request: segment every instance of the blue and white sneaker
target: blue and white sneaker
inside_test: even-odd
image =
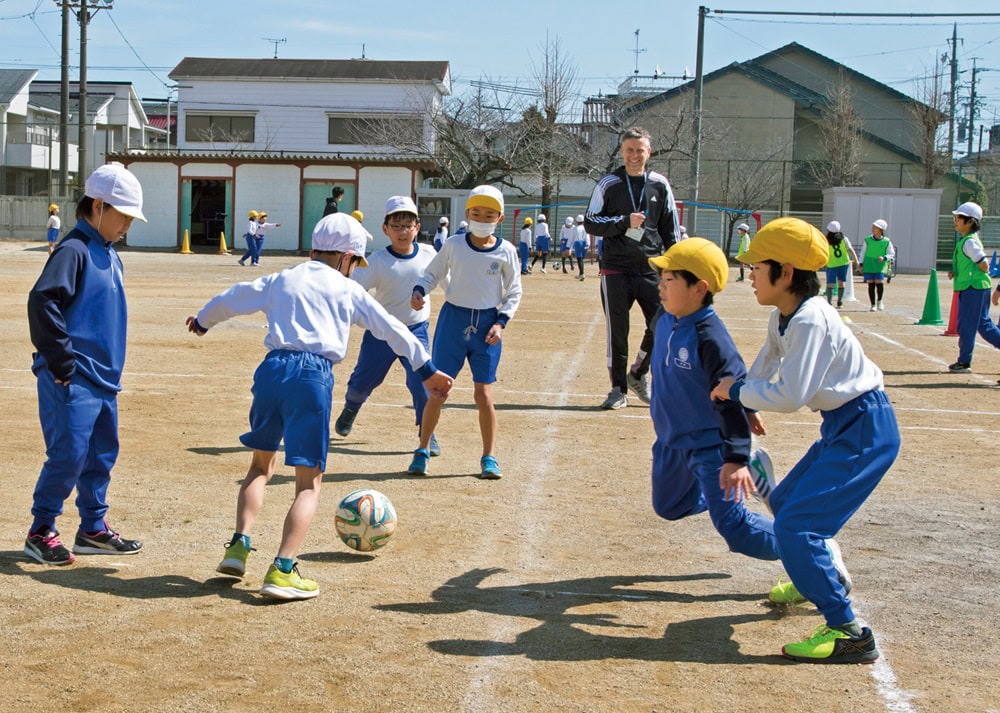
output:
[[[427,449],[418,448],[413,453],[413,458],[407,472],[414,475],[427,475],[428,463],[430,455]]]
[[[775,485],[774,469],[770,458],[764,449],[755,449],[751,455],[748,466],[756,488],[755,496],[770,509],[769,500]]]
[[[436,457],[441,455],[441,449],[435,434],[432,434],[429,445],[428,449],[430,457]]]

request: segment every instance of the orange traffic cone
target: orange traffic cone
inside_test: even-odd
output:
[[[224,232],[220,232],[220,243],[219,250],[217,254],[222,255],[229,255],[231,254],[227,247],[225,236]]]
[[[190,247],[189,232],[186,228],[184,231],[182,246],[179,254],[192,254]]]
[[[940,336],[958,336],[957,329],[958,305],[959,294],[956,290],[953,294],[948,325],[946,331]]]

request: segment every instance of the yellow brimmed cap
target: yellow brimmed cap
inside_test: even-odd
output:
[[[728,262],[722,250],[712,242],[700,237],[691,237],[673,245],[661,256],[648,259],[651,265],[662,270],[673,271],[687,271],[693,274],[700,280],[706,281],[709,291],[714,294],[721,292],[727,283],[728,275]]]
[[[489,185],[480,185],[471,190],[467,199],[466,205],[466,209],[478,206],[490,208],[495,210],[502,214],[504,211],[504,199],[502,193],[494,187]]]
[[[809,223],[795,217],[780,217],[769,222],[752,238],[747,251],[737,257],[740,262],[748,264],[771,260],[783,264],[789,264],[798,270],[817,271],[825,267],[829,260],[829,243],[821,232]]]

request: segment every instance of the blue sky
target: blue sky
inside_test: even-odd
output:
[[[88,29],[89,78],[134,82],[140,97],[165,97],[168,72],[185,56],[271,57],[276,46],[267,39],[286,40],[276,45],[279,58],[351,58],[449,60],[457,93],[470,90],[470,82],[480,80],[527,86],[547,37],[559,38],[565,56],[577,67],[580,98],[600,92],[610,93],[638,67],[641,75],[651,75],[657,66],[667,76],[695,70],[698,0],[635,0],[623,3],[587,0],[511,0],[494,4],[505,12],[492,15],[490,5],[449,0],[423,2],[378,0],[354,4],[309,0],[118,0],[113,10],[97,12]],[[705,24],[705,71],[762,54],[794,40],[908,94],[914,91],[914,79],[932,71],[941,54],[948,52],[953,21],[958,23],[960,77],[967,88],[973,56],[978,58],[977,90],[982,99],[981,120],[988,126],[1000,122],[1000,18],[867,18],[773,17],[710,13]],[[0,67],[39,68],[41,79],[59,79],[60,11],[53,0],[0,0]],[[1000,12],[1000,3],[928,0],[839,0],[835,12],[954,13]],[[782,0],[729,0],[722,10],[812,11],[829,4]],[[78,64],[78,33],[74,22],[71,38],[72,65]]]

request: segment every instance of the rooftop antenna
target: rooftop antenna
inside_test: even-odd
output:
[[[639,55],[644,52],[646,52],[645,48],[639,49],[639,36],[640,30],[638,29],[634,31],[635,39],[635,49],[631,51],[635,54],[635,64],[634,73],[637,77],[639,74]]]
[[[364,42],[362,45],[362,50],[361,59],[366,59],[366,46]]]
[[[278,59],[278,45],[288,42],[286,38],[271,38],[265,37],[264,40],[274,44],[274,53],[273,58]]]

